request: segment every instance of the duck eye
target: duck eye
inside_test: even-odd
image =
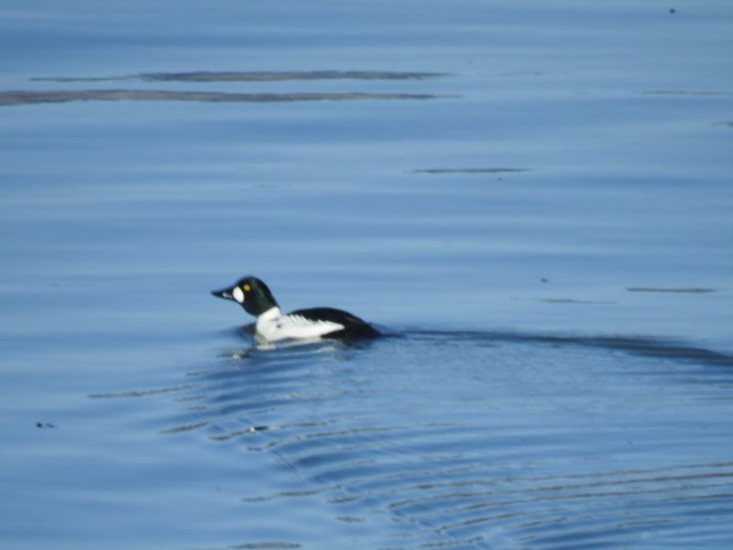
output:
[[[243,285],[243,289],[246,293],[247,292],[251,291],[251,286],[249,284],[245,284]]]

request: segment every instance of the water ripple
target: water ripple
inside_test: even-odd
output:
[[[731,371],[708,368],[733,365],[732,357],[716,351],[654,338],[467,332],[417,331],[382,340],[362,349],[327,343],[275,350],[236,350],[190,374],[197,382],[184,390],[203,407],[178,413],[164,430],[169,436],[188,430],[202,430],[211,442],[264,453],[295,477],[291,487],[274,487],[271,493],[242,496],[242,502],[325,502],[336,518],[346,526],[372,526],[374,546],[409,548],[478,547],[537,548],[677,544],[687,545],[733,538],[733,470],[729,428]]]

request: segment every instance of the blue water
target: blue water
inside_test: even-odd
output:
[[[733,545],[733,156],[733,6],[728,2],[443,2],[174,3],[9,1],[0,6],[0,436],[0,546],[4,548],[477,548],[726,547]],[[389,337],[353,347],[332,342],[278,349],[257,349],[238,328],[251,321],[241,310],[208,294],[248,273],[265,279],[285,310],[316,306],[342,307],[377,324]]]

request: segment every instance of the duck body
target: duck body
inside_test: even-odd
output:
[[[325,307],[302,309],[283,314],[267,285],[255,277],[249,276],[241,279],[231,287],[211,292],[215,296],[237,302],[249,313],[256,317],[254,328],[254,338],[261,343],[269,343],[287,340],[313,340],[322,338],[348,340],[379,337],[381,333],[365,321],[343,310]]]

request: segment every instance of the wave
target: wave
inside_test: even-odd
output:
[[[675,544],[689,546],[730,538],[733,515],[733,462],[729,458],[730,370],[714,369],[720,376],[711,376],[708,367],[732,366],[733,358],[721,352],[663,339],[644,337],[558,335],[494,331],[409,330],[357,347],[328,342],[264,350],[244,345],[238,329],[230,349],[220,350],[210,363],[190,370],[185,381],[165,390],[109,393],[103,397],[169,399],[176,406],[158,428],[163,437],[177,437],[195,430],[223,452],[266,453],[290,479],[285,485],[273,479],[270,492],[242,495],[241,502],[324,502],[344,527],[370,525],[369,545],[374,547],[431,548],[553,548]]]

